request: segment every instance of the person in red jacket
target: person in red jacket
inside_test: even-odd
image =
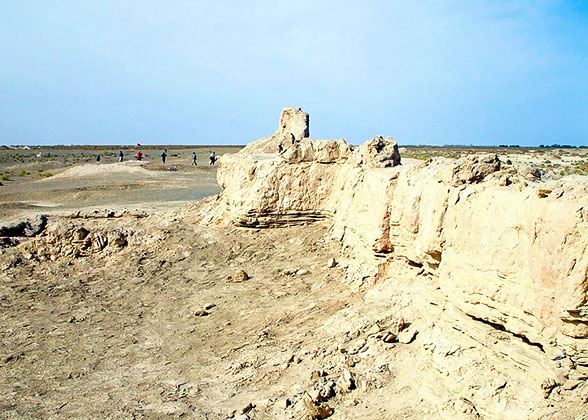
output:
[[[141,151],[138,151],[136,156],[137,158],[137,160],[141,161],[142,159],[142,155]]]

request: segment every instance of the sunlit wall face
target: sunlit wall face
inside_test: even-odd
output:
[[[282,106],[299,106],[312,115],[311,135],[316,138],[343,138],[358,144],[378,134],[392,135],[404,144],[586,144],[588,140],[588,14],[586,2],[550,0],[532,1],[466,0],[450,1],[221,1],[114,1],[0,1],[0,144],[88,143],[133,144],[139,139],[144,143],[243,144],[272,132]]]

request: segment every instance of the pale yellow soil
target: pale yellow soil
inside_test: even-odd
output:
[[[2,277],[0,283],[0,393],[3,397],[1,417],[10,418],[168,418],[188,414],[188,418],[224,418],[234,409],[240,410],[250,402],[290,393],[293,385],[288,360],[294,355],[301,359],[290,368],[310,372],[317,367],[304,343],[316,345],[312,333],[330,315],[351,301],[351,292],[341,282],[340,268],[328,269],[325,265],[332,251],[321,226],[260,231],[211,227],[199,227],[148,218],[123,217],[118,219],[54,219],[50,223],[84,225],[89,231],[111,229],[121,226],[141,237],[142,247],[130,245],[121,249],[108,249],[77,258],[59,257],[54,261],[23,260],[15,263],[10,249],[2,258]],[[226,278],[238,270],[244,270],[252,277],[243,283],[226,283]],[[206,316],[194,316],[208,304],[214,305]],[[291,274],[300,269],[308,270],[307,274]]]

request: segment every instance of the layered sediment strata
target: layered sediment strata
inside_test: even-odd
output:
[[[522,365],[535,366],[528,375],[530,389],[555,387],[574,376],[582,378],[588,370],[588,180],[581,177],[550,181],[530,181],[524,172],[492,155],[470,157],[457,160],[435,159],[419,164],[401,166],[396,143],[390,138],[376,137],[360,147],[353,147],[342,140],[296,139],[282,154],[277,153],[279,137],[288,134],[286,129],[250,145],[237,154],[223,157],[218,179],[223,191],[203,219],[208,223],[227,223],[256,228],[284,226],[327,219],[331,224],[331,235],[341,243],[342,255],[348,256],[348,277],[358,285],[389,279],[400,262],[418,268],[418,275],[428,276],[433,292],[424,305],[413,310],[425,317],[432,313],[427,305],[445,308],[435,314],[440,324],[467,327],[480,324],[509,333],[523,344],[522,353],[514,358]],[[465,332],[473,340],[481,340],[491,355],[501,351],[475,327]],[[429,336],[444,334],[429,325]],[[561,360],[568,360],[562,372]]]

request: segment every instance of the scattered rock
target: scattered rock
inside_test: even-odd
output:
[[[322,401],[321,395],[320,394],[320,390],[316,389],[313,389],[307,392],[307,393],[311,400],[315,403]]]
[[[539,181],[541,180],[542,176],[541,170],[539,168],[535,168],[528,165],[519,165],[517,168],[517,173],[522,176],[526,180],[534,182]]]
[[[340,392],[345,393],[351,391],[355,387],[355,383],[353,374],[347,369],[343,369],[342,375],[338,379],[336,384],[337,388]]]
[[[108,240],[106,236],[103,234],[98,232],[93,235],[94,237],[93,246],[98,250],[103,250],[106,246],[108,244]]]
[[[323,377],[327,376],[327,372],[323,370],[316,370],[311,373],[311,380],[314,381],[315,381]]]
[[[538,189],[536,193],[538,198],[545,198],[549,196],[549,195],[552,191],[551,189],[541,188],[539,189]]]
[[[469,415],[475,418],[479,418],[479,415],[475,406],[472,402],[464,398],[461,398],[455,402],[454,405],[456,411],[459,412]]]
[[[377,323],[373,325],[372,326],[367,332],[367,335],[370,336],[378,334],[381,330],[381,328]]]
[[[397,339],[399,343],[407,344],[411,343],[415,338],[418,332],[416,329],[408,329],[401,331],[398,335]]]
[[[547,379],[542,383],[541,387],[543,391],[543,395],[546,400],[550,395],[553,390],[557,385],[557,384],[556,380],[552,379]]]
[[[401,157],[397,143],[393,138],[389,137],[385,139],[381,136],[376,136],[359,147],[357,155],[357,165],[375,168],[394,167],[401,164]]]
[[[241,410],[241,414],[245,414],[252,410],[255,406],[254,404],[250,402]]]
[[[347,349],[347,354],[352,355],[359,353],[359,352],[367,350],[367,342],[365,339],[361,338],[356,340],[355,340],[350,343]]]
[[[319,396],[322,401],[324,401],[334,396],[335,394],[335,390],[336,384],[334,381],[330,380],[325,383],[320,387],[319,392]]]
[[[478,183],[484,180],[485,177],[501,169],[501,162],[496,155],[486,154],[488,155],[482,155],[468,156],[460,159],[453,170],[453,181],[454,185]]]
[[[337,264],[336,260],[334,258],[330,258],[328,261],[327,266],[328,268],[332,268],[336,266]]]
[[[194,315],[198,317],[201,317],[209,315],[209,312],[207,310],[203,309],[202,309],[195,312]]]
[[[25,354],[24,352],[20,352],[20,353],[10,355],[4,358],[2,362],[7,363],[20,360],[22,358],[26,355]]]
[[[563,387],[563,389],[568,391],[576,389],[576,388],[584,383],[584,381],[578,380],[569,380],[571,381],[567,381]]]
[[[279,399],[275,404],[276,408],[280,409],[284,409],[288,408],[291,404],[291,403],[290,399],[286,398],[282,399]]]
[[[248,274],[248,273],[243,270],[240,270],[231,275],[226,278],[226,282],[229,283],[238,283],[246,281],[250,278]]]
[[[309,271],[305,269],[300,269],[298,270],[297,270],[295,274],[301,276],[301,275],[305,275],[309,274]]]
[[[346,358],[346,366],[350,367],[354,367],[358,362],[359,361],[357,357],[358,356],[351,356]]]
[[[360,391],[364,393],[368,391],[369,389],[370,384],[368,380],[365,378],[361,380],[360,380],[358,384],[358,389],[359,387]]]
[[[386,343],[392,343],[396,341],[397,340],[397,336],[395,333],[391,332],[386,332],[382,337],[382,341]]]
[[[305,396],[303,400],[304,405],[309,415],[314,419],[323,419],[331,416],[334,412],[332,408],[326,405],[315,405],[312,401],[309,396]]]

